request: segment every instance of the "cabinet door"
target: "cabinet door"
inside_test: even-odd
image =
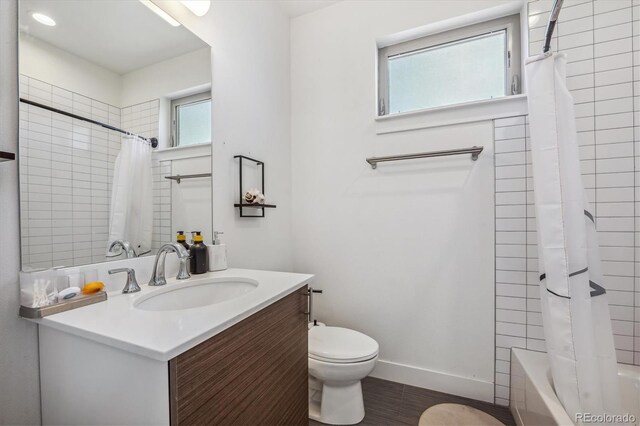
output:
[[[308,357],[306,305],[306,287],[285,297],[217,335],[173,359],[169,363],[171,418],[171,425],[308,425]]]

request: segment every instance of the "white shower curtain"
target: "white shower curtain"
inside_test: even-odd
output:
[[[562,54],[547,54],[528,59],[526,67],[535,202],[537,226],[541,297],[544,330],[555,390],[569,415],[576,421],[576,413],[607,414],[619,414],[621,410],[616,360],[608,303],[600,265],[593,210],[589,207],[582,181],[577,138],[573,99],[566,86],[566,57]]]
[[[151,250],[153,210],[152,199],[152,169],[151,158],[152,148],[148,142],[136,136],[126,136],[122,138],[121,149],[116,159],[114,169],[111,201],[107,256],[112,256],[120,254],[120,248],[110,254],[108,248],[113,241],[118,240],[128,241],[138,256]]]

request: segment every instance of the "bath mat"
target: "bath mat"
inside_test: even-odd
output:
[[[419,420],[418,426],[504,426],[504,424],[492,416],[484,412],[469,406],[458,404],[446,403],[433,406],[424,411]]]

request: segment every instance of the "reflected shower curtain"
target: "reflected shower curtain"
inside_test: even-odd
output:
[[[621,411],[616,359],[607,297],[603,282],[593,212],[588,205],[581,175],[573,100],[566,86],[566,57],[562,54],[549,54],[529,59],[526,66],[534,189],[537,224],[541,298],[544,330],[555,390],[569,415],[576,421],[576,413],[617,414]]]
[[[138,256],[151,250],[153,210],[152,199],[152,165],[151,160],[152,148],[148,142],[136,136],[124,136],[121,143],[121,149],[116,159],[114,168],[109,225],[109,235],[107,249],[113,241],[118,240],[128,241]],[[112,253],[107,251],[107,256],[120,255],[120,251]]]

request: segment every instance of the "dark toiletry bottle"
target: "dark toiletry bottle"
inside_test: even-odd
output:
[[[186,236],[184,235],[184,231],[177,231],[176,241],[179,245],[180,244],[185,247],[185,248],[188,252],[190,250],[190,246],[189,245],[186,241]]]
[[[192,274],[200,274],[208,272],[208,253],[206,245],[203,242],[203,238],[200,231],[192,231],[193,239],[193,243],[189,249],[190,253],[190,268]]]

